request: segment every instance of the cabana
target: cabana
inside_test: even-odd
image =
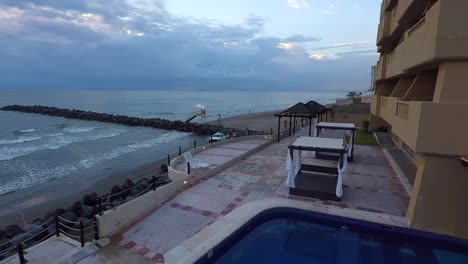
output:
[[[308,104],[315,101],[312,101],[307,104],[302,103],[298,103],[285,110],[278,114],[274,114],[278,117],[278,142],[280,141],[281,125],[281,118],[289,118],[289,136],[296,132],[296,118],[301,118],[302,127],[304,125],[304,118],[309,119],[309,136],[312,136],[312,118],[318,118],[318,116],[324,113],[324,106],[320,104],[315,102],[314,106],[313,104]]]
[[[325,114],[325,121],[328,121],[328,112],[330,109],[325,106],[324,106],[320,104],[315,101],[309,101],[309,102],[305,104],[310,107],[315,109],[317,111],[318,115],[319,118],[318,118],[320,122],[323,121],[323,114]]]
[[[344,131],[346,136],[349,137],[349,141],[347,152],[348,161],[352,162],[354,157],[354,150],[355,136],[356,126],[352,123],[343,123],[323,122],[319,122],[316,127],[316,135],[314,136],[321,137],[322,129],[331,130],[339,130]],[[338,161],[339,157],[336,153],[316,152],[317,158],[328,159],[334,159]],[[323,137],[330,137],[328,134]]]
[[[343,177],[347,165],[346,152],[346,144],[344,139],[323,138],[315,137],[300,137],[288,146],[287,168],[288,172],[287,184],[289,187],[289,194],[331,200],[340,201],[343,193],[342,187]],[[332,161],[327,161],[329,166],[316,164],[302,164],[302,151],[323,152],[329,152],[336,153],[340,158],[337,164]],[[294,160],[294,152],[296,156]]]

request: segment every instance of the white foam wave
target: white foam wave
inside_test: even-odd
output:
[[[13,144],[22,143],[37,140],[42,138],[40,137],[20,137],[16,139],[6,139],[0,140],[0,145],[4,145]]]
[[[153,147],[180,139],[190,134],[189,133],[177,132],[169,132],[156,138],[124,146],[118,147],[107,153],[92,156],[88,158],[69,164],[64,164],[56,167],[46,168],[37,164],[23,163],[16,169],[25,173],[26,174],[0,185],[0,195],[15,191],[20,189],[24,189],[48,182],[52,181],[52,180],[66,177],[74,173],[80,172],[86,169],[93,167],[105,161],[117,158],[122,155],[143,149]]]
[[[30,129],[20,130],[17,132],[24,133],[30,133],[36,131],[36,129],[34,128]]]
[[[51,137],[62,136],[65,134],[61,133],[55,133],[53,134],[44,135],[47,137]]]
[[[96,129],[95,127],[90,127],[76,128],[67,127],[63,128],[64,131],[68,133],[80,133],[92,131]]]
[[[190,133],[178,132],[172,132],[166,133],[156,138],[137,143],[127,145],[116,148],[111,151],[110,152],[92,156],[88,158],[84,159],[80,161],[80,165],[86,168],[90,168],[95,166],[105,161],[114,159],[125,154],[140,150],[142,149],[154,147],[158,145],[177,140],[186,136]]]
[[[46,141],[36,145],[16,146],[4,145],[4,147],[0,147],[0,161],[5,160],[10,160],[19,157],[27,155],[37,151],[48,149],[54,150],[66,146],[70,144],[95,140],[117,136],[123,133],[124,131],[115,131],[108,133],[94,134],[92,135],[71,137],[66,135],[53,137]]]
[[[68,164],[56,167],[46,169],[42,168],[37,168],[41,166],[37,166],[32,165],[21,168],[21,172],[22,171],[26,172],[23,176],[19,177],[4,184],[0,185],[0,195],[6,194],[17,190],[32,187],[36,185],[48,182],[55,179],[64,177],[70,174],[78,171],[78,168],[73,165]]]

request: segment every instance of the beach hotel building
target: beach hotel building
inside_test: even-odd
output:
[[[417,171],[406,216],[411,227],[461,237],[468,238],[468,212],[467,208],[468,194],[468,167],[464,167],[459,156],[468,151],[468,0],[382,0],[381,17],[378,29],[377,44],[380,58],[375,68],[375,79],[374,94],[371,106],[370,129],[386,128],[398,147],[408,152],[417,166]]]

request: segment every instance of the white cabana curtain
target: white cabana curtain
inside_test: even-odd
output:
[[[344,130],[346,135],[349,139],[349,142],[347,150],[347,155],[351,156],[352,148],[353,148],[352,141],[353,143],[352,138],[353,134],[351,130]]]
[[[297,174],[300,170],[302,161],[301,160],[301,151],[299,150],[294,150],[294,156],[297,158],[293,161],[291,158],[290,152],[288,149],[287,154],[286,169],[288,173],[287,181],[287,186],[292,187],[290,188],[295,188],[295,178]]]
[[[315,137],[317,137],[317,128],[318,118],[314,118],[313,121],[312,125],[313,129],[313,134],[311,134]]]
[[[342,197],[343,191],[342,187],[343,183],[343,180],[346,176],[346,170],[348,161],[347,160],[347,153],[344,153],[343,156],[343,166],[341,169],[340,166],[341,160],[339,161],[337,166],[338,170],[338,177],[336,189],[336,196],[340,198]]]

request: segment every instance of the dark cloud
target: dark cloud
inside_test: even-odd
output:
[[[4,0],[0,7],[0,41],[2,45],[0,52],[0,70],[3,76],[0,82],[0,89],[29,88],[140,88],[144,89],[180,87],[245,88],[285,88],[338,89],[337,75],[344,79],[355,75],[368,78],[367,72],[373,62],[365,58],[349,58],[343,53],[343,58],[327,61],[316,61],[309,58],[309,53],[299,44],[320,41],[318,37],[295,35],[284,38],[270,37],[259,37],[263,32],[265,19],[252,14],[248,16],[242,24],[232,25],[214,21],[175,16],[164,10],[164,1],[136,0],[109,0],[105,1],[89,0],[72,0],[64,1],[42,0],[33,1],[17,0]],[[289,43],[288,46],[280,46],[280,43]],[[363,60],[356,64],[356,59]],[[355,85],[362,80],[356,80]]]

